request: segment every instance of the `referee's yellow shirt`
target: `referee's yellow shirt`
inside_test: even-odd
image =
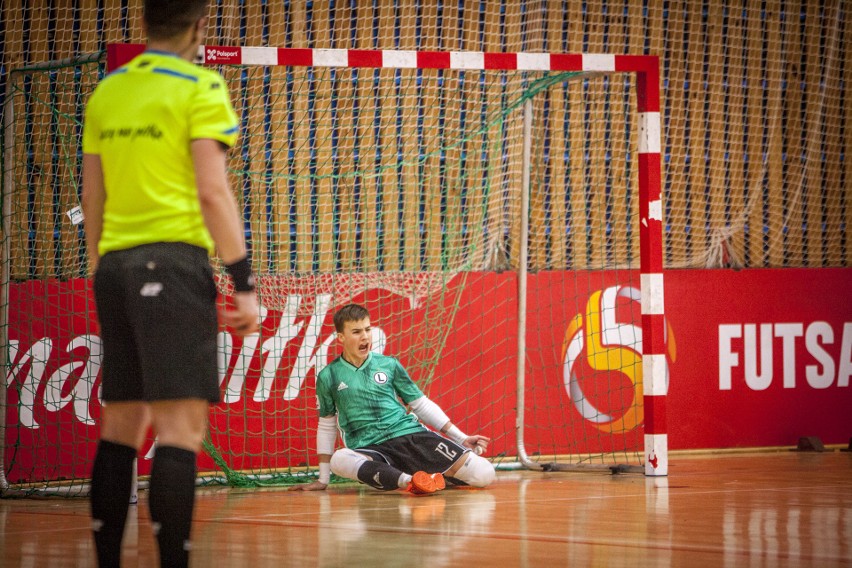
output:
[[[86,110],[83,135],[83,153],[100,155],[106,194],[102,232],[99,248],[100,254],[155,242],[185,242],[213,251],[213,242],[204,224],[199,202],[190,145],[195,139],[213,139],[232,147],[238,134],[238,121],[231,104],[224,79],[217,72],[197,66],[172,54],[148,50],[103,79],[90,98]]]

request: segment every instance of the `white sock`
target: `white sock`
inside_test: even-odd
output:
[[[400,476],[400,477],[398,481],[398,486],[401,488],[407,488],[408,484],[412,481],[412,476],[408,474],[404,473]]]

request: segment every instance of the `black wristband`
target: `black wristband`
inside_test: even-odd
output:
[[[255,279],[247,256],[244,258],[224,267],[233,280],[234,286],[236,292],[249,292],[255,290]]]

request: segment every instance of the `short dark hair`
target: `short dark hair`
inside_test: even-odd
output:
[[[196,24],[207,12],[209,0],[145,0],[143,16],[147,27],[147,33],[149,38],[161,40],[169,39],[183,32],[188,28]]]
[[[369,317],[369,313],[367,309],[360,305],[356,304],[348,304],[338,310],[334,315],[334,322],[335,328],[338,333],[342,333],[346,322],[356,322],[368,317]]]

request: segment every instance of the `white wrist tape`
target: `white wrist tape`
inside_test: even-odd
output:
[[[333,455],[338,433],[337,428],[337,416],[319,417],[317,429],[317,454]]]
[[[427,397],[423,396],[411,402],[409,406],[421,422],[439,432],[450,420],[437,404],[432,401]]]
[[[323,484],[328,485],[330,481],[330,462],[319,462],[319,474],[318,481]]]
[[[450,439],[459,444],[463,445],[464,441],[469,437],[454,425],[451,425],[449,429],[445,433]]]

